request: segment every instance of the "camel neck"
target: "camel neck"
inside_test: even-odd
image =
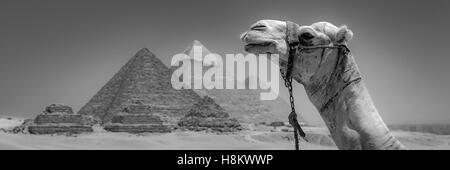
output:
[[[362,80],[360,73],[354,60],[351,54],[346,55],[340,54],[341,50],[334,50],[327,56],[320,69],[316,75],[311,78],[310,83],[305,85],[305,89],[309,97],[312,102],[319,110],[326,109],[328,103],[339,95],[344,89],[353,84],[361,82]]]
[[[339,52],[332,52],[327,58],[327,63],[321,69],[316,76],[312,78],[309,84],[304,86],[311,101],[319,111],[321,115],[328,127],[335,142],[340,149],[397,149],[403,147],[389,131],[379,115],[365,86],[362,81],[361,75],[353,58],[351,55],[339,55]]]

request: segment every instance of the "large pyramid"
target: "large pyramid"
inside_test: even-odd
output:
[[[171,82],[171,72],[169,68],[157,58],[147,49],[142,49],[123,66],[113,77],[107,84],[102,87],[84,107],[82,107],[78,113],[82,115],[91,115],[105,123],[110,122],[113,116],[121,112],[135,101],[139,101],[144,105],[149,106],[152,113],[157,113],[164,116],[160,119],[174,123],[180,118],[186,114],[187,109],[197,102],[200,98],[196,93],[191,90],[177,90],[172,87]]]
[[[248,83],[249,79],[248,76],[244,82],[235,82],[245,84],[246,89],[214,89],[210,90],[204,89],[195,89],[194,91],[201,96],[208,96],[212,98],[233,117],[245,122],[254,123],[280,121],[287,121],[290,111],[290,105],[279,97],[275,100],[265,101],[260,100],[260,93],[266,91],[259,89],[248,89]],[[195,53],[191,50],[196,46],[202,48],[203,56],[211,53],[203,44],[196,40],[183,52],[188,55],[189,55],[192,62],[203,62],[201,61],[196,61],[193,56]],[[306,121],[299,114],[299,121],[306,125]],[[203,73],[212,66],[207,65],[203,67]],[[224,60],[221,66],[225,67],[225,60]],[[228,77],[224,76],[223,79],[233,79]],[[172,71],[177,68],[171,67]]]

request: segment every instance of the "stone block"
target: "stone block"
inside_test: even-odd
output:
[[[169,126],[165,125],[161,125],[143,124],[132,125],[114,124],[107,124],[109,125],[105,125],[104,128],[107,131],[113,132],[117,132],[136,133],[167,133],[171,132],[171,128]]]
[[[77,125],[32,125],[28,127],[28,131],[32,134],[75,134],[88,133],[93,132],[93,130],[91,126]]]
[[[113,116],[111,123],[130,124],[157,124],[162,125],[163,121],[157,116],[153,115],[141,115],[125,114],[123,115],[117,115]]]
[[[83,122],[83,119],[81,115],[72,115],[54,114],[41,114],[43,115],[39,115],[34,119],[34,123],[39,125],[43,124],[52,123],[56,124],[59,123],[66,123],[81,124],[85,124],[85,122]]]
[[[47,106],[44,111],[44,113],[60,113],[73,114],[73,111],[71,107],[63,104],[52,104],[48,106]]]

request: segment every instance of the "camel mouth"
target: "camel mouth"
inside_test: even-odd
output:
[[[247,43],[245,46],[245,50],[248,51],[255,48],[267,47],[272,45],[274,43],[270,42],[260,42],[256,43]]]

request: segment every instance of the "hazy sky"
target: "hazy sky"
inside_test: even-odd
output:
[[[83,105],[141,48],[147,47],[168,65],[172,55],[183,51],[194,40],[199,40],[211,51],[221,54],[242,52],[243,48],[238,36],[259,19],[269,19],[290,20],[302,25],[308,25],[320,21],[328,21],[337,25],[346,24],[354,31],[355,37],[349,44],[376,105],[385,121],[389,123],[450,123],[450,58],[449,54],[450,4],[449,0],[435,1],[367,1],[363,0],[347,1],[261,1],[185,0],[179,1],[117,0],[1,0],[0,8],[0,114],[27,117],[32,117],[41,112],[46,105],[53,103],[65,103],[73,106],[76,111]],[[297,109],[310,121],[319,123],[320,119],[317,112],[307,99],[302,87],[298,83],[295,87]]]

